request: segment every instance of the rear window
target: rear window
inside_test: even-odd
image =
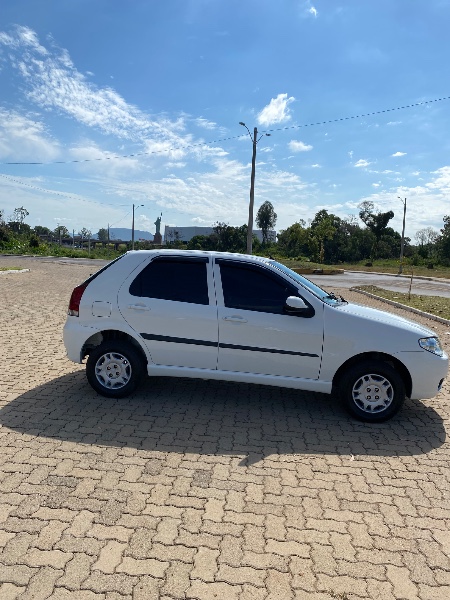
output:
[[[102,268],[93,274],[88,278],[84,281],[82,285],[86,285],[88,284],[109,268],[114,264],[120,260],[126,255],[122,253],[122,255],[115,259],[110,262]]]

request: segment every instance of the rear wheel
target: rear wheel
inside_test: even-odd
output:
[[[127,341],[108,341],[93,349],[89,355],[86,366],[86,373],[88,381],[95,391],[104,396],[114,398],[122,398],[132,393],[138,386],[144,374],[145,368],[144,360],[138,350]]]
[[[405,398],[405,388],[402,378],[394,368],[388,364],[381,361],[365,361],[352,366],[343,376],[339,385],[340,396],[346,408],[355,418],[370,422],[382,422],[394,416],[400,410]]]

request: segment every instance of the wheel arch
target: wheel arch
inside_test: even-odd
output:
[[[131,335],[121,330],[107,329],[108,330],[99,331],[88,338],[83,345],[81,355],[82,359],[89,355],[91,350],[97,347],[104,342],[117,340],[126,341],[130,343],[138,350],[146,365],[148,361],[147,357],[140,343]]]
[[[405,388],[406,396],[410,398],[412,391],[412,378],[406,366],[398,359],[388,354],[380,352],[366,352],[352,357],[342,364],[336,372],[332,380],[333,390],[337,390],[341,379],[347,369],[363,361],[372,360],[376,360],[384,362],[390,365],[396,369],[402,378]]]

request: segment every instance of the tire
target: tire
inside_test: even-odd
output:
[[[86,374],[88,381],[95,391],[103,396],[111,398],[122,398],[131,394],[138,386],[142,379],[145,371],[145,361],[137,349],[129,342],[118,340],[104,342],[90,352],[86,366]]]
[[[350,367],[348,371],[344,373],[339,385],[340,396],[347,410],[357,419],[368,422],[380,422],[388,420],[400,410],[405,398],[405,388],[403,380],[396,370],[384,361],[367,360]]]

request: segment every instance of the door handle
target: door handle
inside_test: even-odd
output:
[[[246,323],[247,321],[247,319],[237,315],[232,315],[234,316],[229,316],[223,317],[224,322],[225,321],[228,321],[242,323]]]
[[[133,310],[144,311],[148,311],[151,309],[145,305],[141,304],[131,304],[126,307]]]

